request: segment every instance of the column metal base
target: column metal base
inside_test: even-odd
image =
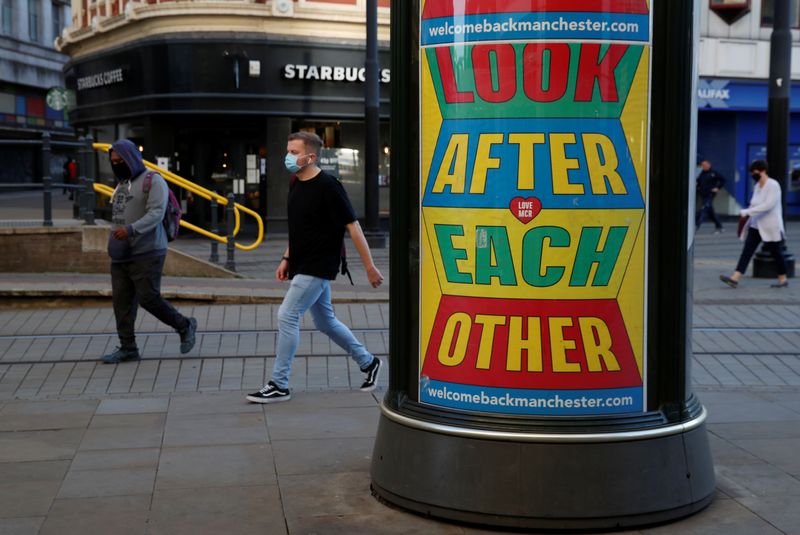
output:
[[[380,499],[414,512],[450,520],[498,527],[552,529],[601,529],[639,526],[677,519],[700,511],[712,501],[715,484],[713,466],[704,422],[672,426],[673,434],[652,434],[627,440],[609,433],[608,441],[600,441],[593,435],[585,441],[573,440],[567,442],[481,438],[460,435],[435,430],[429,426],[410,425],[401,418],[388,417],[389,409],[383,407],[372,463],[372,490]]]

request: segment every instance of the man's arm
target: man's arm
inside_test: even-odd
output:
[[[280,281],[284,281],[288,280],[289,268],[289,250],[288,245],[284,252],[281,260],[275,273],[276,279]]]
[[[383,281],[383,276],[374,264],[368,244],[358,221],[356,220],[346,226],[350,236],[358,252],[364,266],[366,270],[369,281],[373,288],[377,288]]]
[[[726,181],[725,177],[722,175],[718,173],[716,173],[716,179],[715,184],[717,192],[718,191],[725,187]]]

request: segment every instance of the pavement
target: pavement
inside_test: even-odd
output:
[[[225,301],[186,298],[178,303],[183,312],[199,318],[198,345],[187,355],[179,355],[177,335],[142,311],[136,323],[143,360],[119,365],[101,365],[96,358],[116,343],[112,315],[108,302],[44,302],[0,297],[0,353],[0,534],[237,534],[475,534],[495,531],[430,519],[387,506],[371,497],[369,471],[380,403],[388,380],[384,373],[374,393],[358,392],[361,374],[341,350],[305,322],[292,378],[293,400],[265,407],[244,402],[243,395],[261,386],[271,370],[274,355],[276,302],[233,299],[269,290],[280,296],[286,285],[269,280],[286,238],[276,235],[254,253],[236,253],[242,280],[165,280],[164,289],[203,288],[230,297]],[[780,290],[769,289],[770,281],[746,277],[736,291],[719,283],[717,275],[731,271],[741,247],[730,226],[721,236],[704,226],[695,241],[692,386],[709,412],[707,425],[717,478],[717,496],[706,510],[677,522],[619,533],[664,534],[800,534],[800,364],[800,282]],[[355,288],[339,281],[334,287],[336,313],[372,351],[388,362],[388,289],[372,290],[355,260]],[[82,284],[94,289],[108,284],[107,277],[54,274],[3,274],[0,288],[34,289],[41,283],[66,291]],[[0,218],[37,221],[31,210],[6,208],[0,195]],[[208,242],[181,238],[175,244],[183,250],[208,251]],[[789,224],[789,249],[800,251],[800,223]],[[375,250],[376,261],[388,279],[388,250]]]

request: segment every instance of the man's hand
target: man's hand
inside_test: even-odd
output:
[[[714,193],[715,193],[719,192],[719,188],[713,188],[710,190]]]
[[[380,272],[374,265],[367,269],[367,275],[370,283],[373,288],[376,288],[380,286],[384,279],[383,275]]]
[[[286,259],[282,259],[275,273],[277,281],[284,281],[288,280],[289,267],[289,263]]]
[[[113,236],[116,240],[123,240],[128,239],[129,235],[125,226],[123,226],[114,231]]]

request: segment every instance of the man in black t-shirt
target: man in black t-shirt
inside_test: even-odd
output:
[[[349,353],[365,374],[361,391],[373,391],[382,365],[381,360],[368,352],[347,327],[335,317],[330,294],[330,281],[335,279],[339,267],[345,230],[349,233],[364,265],[371,285],[376,288],[383,282],[383,276],[374,264],[365,238],[345,190],[336,178],[320,169],[317,164],[322,142],[315,133],[299,132],[289,135],[284,166],[298,178],[291,183],[288,200],[289,244],[276,271],[276,278],[281,281],[291,280],[290,287],[278,312],[278,338],[275,363],[270,381],[260,390],[246,397],[250,402],[269,403],[290,400],[289,375],[300,337],[300,320],[306,310],[310,311],[316,327]]]

